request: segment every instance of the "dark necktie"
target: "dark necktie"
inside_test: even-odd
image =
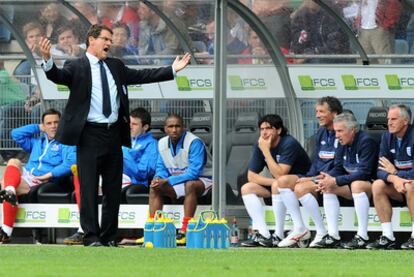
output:
[[[108,118],[111,114],[112,113],[111,110],[110,95],[108,81],[105,68],[104,69],[103,61],[101,60],[99,61],[100,67],[101,78],[102,86],[102,107],[103,115]]]

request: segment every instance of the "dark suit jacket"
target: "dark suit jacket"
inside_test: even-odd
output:
[[[60,142],[67,145],[77,145],[86,122],[90,107],[92,87],[92,80],[90,64],[85,54],[80,58],[66,61],[62,69],[58,69],[54,63],[52,69],[46,72],[47,78],[55,83],[68,86],[70,90],[69,98],[57,130],[56,139]],[[131,84],[142,84],[170,80],[174,78],[171,66],[154,69],[150,69],[136,70],[126,67],[120,60],[112,58],[107,58],[105,62],[109,68],[115,81],[120,99],[120,106],[118,116],[118,123],[120,127],[122,140],[123,145],[130,147],[129,110],[128,95],[127,86]]]

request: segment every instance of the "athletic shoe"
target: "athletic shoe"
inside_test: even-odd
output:
[[[314,238],[311,243],[310,242],[309,248],[316,248],[316,245],[322,241],[322,240],[326,235],[326,233],[321,234],[317,233],[316,234]]]
[[[379,239],[372,243],[370,243],[365,247],[368,249],[379,249],[395,249],[396,247],[396,242],[391,240],[385,236],[381,236]]]
[[[273,247],[273,240],[274,240],[272,235],[268,238],[266,238],[259,233],[257,235],[257,240],[260,246],[267,247]]]
[[[77,232],[72,235],[68,237],[63,240],[63,243],[67,245],[79,245],[83,244],[84,240],[84,234],[80,232]]]
[[[340,239],[336,239],[328,234],[329,235],[325,235],[320,242],[315,243],[313,247],[316,248],[339,248],[341,244],[341,243]]]
[[[414,249],[414,237],[410,237],[407,242],[406,242],[401,245],[401,249]]]
[[[240,246],[243,247],[259,247],[260,245],[258,241],[259,236],[262,236],[257,232],[255,233],[254,233],[251,239],[241,242]]]
[[[6,244],[10,242],[11,240],[11,239],[7,234],[1,227],[0,229],[0,244]]]
[[[295,245],[301,240],[306,240],[310,239],[311,235],[309,231],[310,230],[305,229],[304,231],[300,232],[291,232],[286,238],[279,242],[278,247],[282,248],[289,247]]]
[[[12,206],[16,206],[18,204],[17,199],[17,198],[16,194],[9,190],[1,190],[0,193],[0,198],[1,200],[9,202]]]
[[[144,243],[144,237],[142,237],[137,239],[136,239],[135,243],[138,245],[143,245]]]
[[[178,232],[176,236],[176,244],[179,246],[185,246],[186,244],[186,235],[184,233]]]
[[[355,235],[352,239],[351,241],[341,244],[342,248],[353,250],[351,249],[365,249],[369,241],[364,239],[358,235]]]
[[[280,238],[275,234],[273,234],[272,237],[272,244],[273,246],[271,247],[278,247],[278,245],[282,239]]]

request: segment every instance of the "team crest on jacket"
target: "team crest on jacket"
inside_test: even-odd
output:
[[[334,144],[334,148],[338,148],[338,146],[339,140],[337,139],[335,139]]]
[[[276,155],[276,160],[279,164],[280,156],[280,155]]]
[[[59,151],[59,145],[57,144],[53,144],[51,148],[52,151]]]
[[[407,155],[411,157],[412,155],[411,146],[410,146],[406,148]]]

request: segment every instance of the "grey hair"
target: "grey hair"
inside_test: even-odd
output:
[[[394,104],[389,107],[389,110],[394,109],[399,109],[400,111],[400,117],[408,121],[409,122],[411,122],[411,117],[412,115],[410,107],[406,105],[402,104]]]
[[[352,113],[347,112],[343,112],[335,117],[333,121],[334,125],[336,123],[344,123],[347,129],[352,130],[350,129],[355,129],[356,132],[359,131],[359,125],[355,117]]]

